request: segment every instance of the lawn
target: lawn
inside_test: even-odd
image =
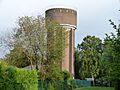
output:
[[[75,89],[76,90],[114,90],[114,88],[106,87],[81,87],[83,88]]]

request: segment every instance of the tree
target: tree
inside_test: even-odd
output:
[[[24,48],[18,46],[19,47],[15,46],[17,47],[14,47],[14,49],[9,51],[11,52],[5,56],[5,60],[4,61],[9,64],[13,66],[15,66],[19,68],[23,68],[30,65],[30,61],[28,60],[27,56],[24,52]]]
[[[100,67],[99,69],[101,62],[102,47],[102,41],[98,38],[94,36],[86,36],[83,40],[83,42],[78,46],[80,53],[80,64],[81,62],[80,66],[81,64],[80,71],[80,76],[83,78],[89,77],[93,78],[97,77],[98,73],[99,75],[99,71]]]
[[[47,34],[47,52],[46,50],[47,54],[46,56],[47,60],[46,63],[48,68],[46,70],[48,77],[47,75],[47,79],[50,79],[50,77],[53,73],[56,77],[61,76],[62,76],[62,75],[61,70],[62,72],[62,62],[64,58],[64,52],[66,45],[67,45],[65,41],[67,37],[67,33],[63,27],[59,25],[59,23],[52,21],[48,19],[46,22]],[[58,73],[59,71],[61,75],[58,75],[57,71]],[[51,69],[51,73],[50,71]],[[54,74],[55,73],[57,74]]]
[[[41,60],[42,62],[42,58],[43,58],[45,54],[44,53],[45,49],[44,51],[45,46],[45,42],[44,38],[45,40],[46,31],[44,21],[45,21],[44,18],[43,18],[40,16],[36,17],[38,18],[32,17],[24,16],[26,17],[23,17],[19,18],[18,23],[18,27],[16,29],[14,34],[13,35],[13,41],[15,42],[12,42],[12,48],[14,48],[10,51],[13,52],[15,52],[12,54],[19,53],[18,49],[19,51],[21,48],[22,52],[19,52],[22,54],[23,53],[24,55],[23,56],[21,55],[21,57],[24,57],[25,55],[26,59],[26,60],[23,61],[26,61],[27,60],[27,62],[28,60],[31,66],[32,69],[34,64],[36,68],[38,71],[38,62],[39,64]],[[16,57],[12,60],[17,61],[15,62],[19,64],[20,62],[19,63]],[[10,60],[9,58],[14,57],[12,56],[10,56],[11,55],[12,55],[10,52],[10,55],[9,54],[8,60]],[[19,55],[17,54],[18,55],[14,55],[15,56]],[[22,61],[22,60],[18,60],[21,61]],[[17,66],[16,63],[15,65]]]
[[[75,57],[74,65],[75,63],[74,67],[75,65],[74,69],[75,73],[75,78],[77,79],[81,79],[81,77],[79,71],[82,64],[81,63],[80,58],[79,45],[79,43],[76,49],[75,47],[74,59]]]
[[[110,23],[116,31],[118,33],[114,34],[112,33],[109,37],[109,35],[106,36],[105,43],[107,43],[107,45],[106,50],[108,51],[103,52],[107,55],[104,55],[105,61],[109,61],[109,64],[106,64],[110,66],[106,69],[109,71],[109,75],[111,75],[109,77],[112,83],[115,87],[116,90],[120,90],[120,85],[119,87],[120,81],[120,27],[118,27],[113,23],[115,22],[113,22],[110,20],[109,19]],[[106,74],[107,76],[107,73]]]
[[[11,64],[16,66],[23,67],[23,63],[25,67],[26,66],[30,65],[32,69],[35,69],[39,71],[40,72],[40,76],[42,80],[47,79],[57,79],[61,78],[62,73],[61,72],[61,63],[63,59],[64,55],[65,43],[65,33],[66,33],[63,27],[59,25],[60,24],[53,21],[47,20],[41,16],[34,17],[30,17],[26,16],[24,17],[19,18],[18,22],[18,26],[15,31],[15,33],[13,36],[12,48],[13,48],[7,56],[6,59],[7,57],[6,61],[10,62],[14,62]],[[45,23],[48,22],[49,24]],[[34,67],[36,68],[33,68]]]
[[[112,46],[114,39],[115,41],[115,36],[112,32],[111,35],[112,36],[110,36],[106,34],[106,38],[104,39],[103,46],[103,51],[101,59],[101,63],[100,72],[98,78],[101,82],[101,85],[111,86],[110,73],[112,69],[111,64],[114,63],[114,54]]]

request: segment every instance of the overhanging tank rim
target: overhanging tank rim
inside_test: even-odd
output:
[[[59,9],[66,9],[71,10],[77,12],[77,9],[66,7],[52,7],[47,9],[44,11],[46,12],[50,10]]]

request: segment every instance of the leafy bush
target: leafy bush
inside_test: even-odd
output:
[[[55,86],[51,83],[49,83],[48,90],[55,90],[54,87]]]
[[[70,77],[70,73],[66,70],[63,71],[63,76],[64,80],[68,80]]]
[[[38,90],[38,83],[37,76],[37,72],[33,70],[29,70],[21,69],[5,65],[6,64],[0,63],[0,90]]]

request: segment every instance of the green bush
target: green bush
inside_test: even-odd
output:
[[[63,76],[64,80],[66,80],[70,79],[70,73],[66,70],[63,71]]]
[[[38,86],[37,73],[36,71],[32,70],[21,69],[5,65],[6,64],[0,63],[0,90],[38,90]]]
[[[48,90],[55,90],[54,85],[51,83],[49,83]]]

